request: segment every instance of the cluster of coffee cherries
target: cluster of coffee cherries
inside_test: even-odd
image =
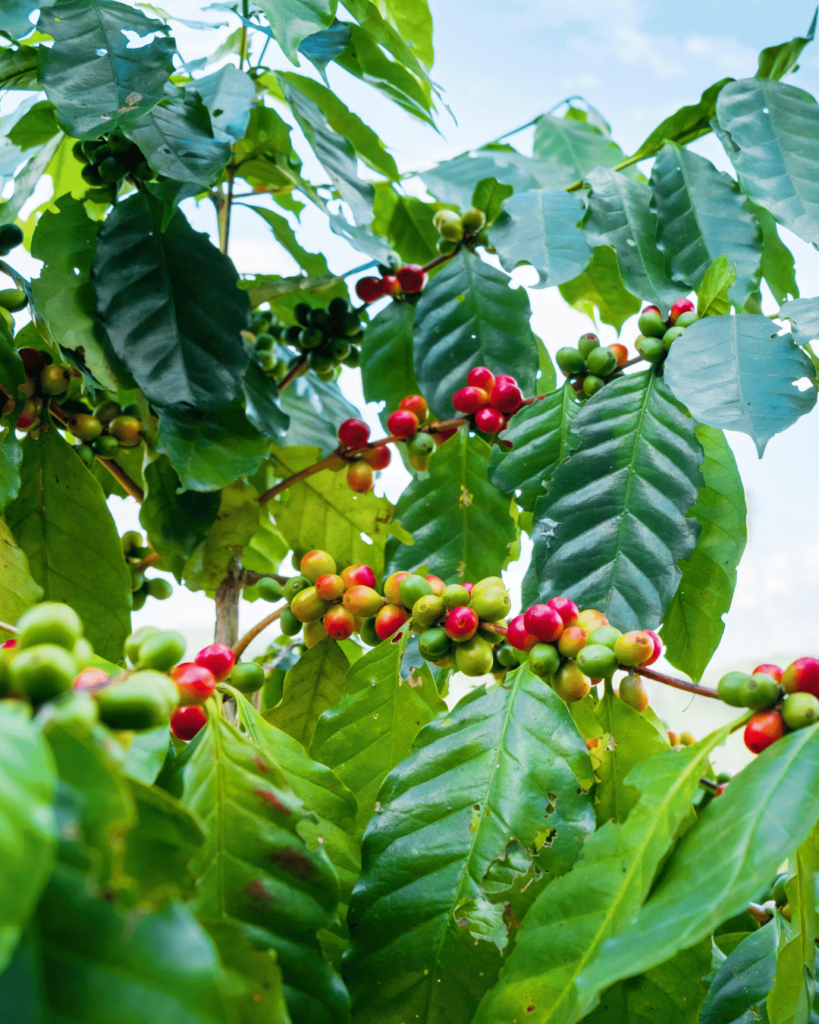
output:
[[[143,426],[137,402],[122,407],[115,400],[104,400],[92,410],[80,411],[74,410],[66,425],[69,432],[80,443],[75,450],[85,464],[91,466],[95,458],[114,459],[121,447],[130,448],[140,444],[143,434]]]
[[[142,535],[137,531],[127,531],[121,538],[122,551],[131,576],[131,606],[133,610],[140,610],[145,604],[149,596],[159,600],[165,600],[171,597],[173,590],[172,585],[162,577],[147,578],[145,568],[142,564],[145,558],[151,554],[151,550],[145,543]]]
[[[367,448],[370,435],[370,428],[363,420],[351,418],[342,423],[338,431],[339,442],[346,450],[345,454],[350,456],[347,471],[347,483],[352,490],[358,493],[367,493],[372,489],[375,471],[384,470],[391,462],[391,453],[388,445],[379,445]]]
[[[464,415],[471,417],[472,423],[476,429],[488,434],[496,434],[505,429],[511,416],[524,404],[523,394],[515,378],[509,375],[494,375],[486,366],[476,366],[467,373],[467,385],[455,393],[452,400],[453,407]]]
[[[580,610],[572,600],[558,595],[544,604],[535,604],[509,622],[506,638],[508,644],[498,652],[498,659],[505,669],[525,661],[533,673],[550,681],[557,694],[567,702],[579,701],[588,694],[592,685],[612,676],[617,670],[653,664],[663,652],[660,638],[651,629],[623,633],[611,624],[605,614],[595,609]],[[620,682],[619,697],[641,713],[648,706],[649,698],[644,679],[630,671]]]
[[[720,699],[730,706],[748,708],[757,712],[747,724],[744,733],[744,743],[749,750],[758,754],[790,731],[800,729],[819,721],[819,659],[804,657],[794,661],[783,671],[779,666],[769,663],[758,665],[751,674],[740,672],[729,672],[720,679],[717,690]]]
[[[106,137],[75,143],[72,152],[75,158],[83,164],[82,177],[90,185],[97,187],[104,187],[117,184],[127,177],[134,182],[150,181],[156,178],[156,174],[145,159],[139,147],[119,132],[113,132]]]
[[[283,376],[282,370],[288,370],[306,356],[309,360],[309,365],[323,381],[335,379],[340,365],[355,367],[359,365],[361,341],[364,325],[345,297],[338,297],[331,300],[326,308],[312,307],[306,303],[298,303],[292,311],[297,324],[285,327],[266,321],[266,315],[262,314],[254,321],[255,326],[264,328],[256,332],[255,349],[262,355],[264,367],[274,356],[273,375]],[[274,344],[277,339],[298,350],[298,356],[282,365],[275,353]],[[271,353],[267,358],[263,353]]]
[[[654,364],[664,359],[674,341],[683,334],[684,330],[698,319],[695,304],[689,299],[683,298],[672,304],[668,319],[663,319],[661,311],[656,305],[646,306],[641,312],[638,322],[638,327],[641,332],[635,343],[636,349],[647,362]]]
[[[398,299],[408,296],[416,296],[422,291],[428,280],[428,276],[423,266],[415,264],[408,264],[393,270],[388,267],[378,267],[382,272],[380,277],[369,276],[359,279],[355,286],[356,295],[366,304],[370,304],[386,296]]]
[[[460,243],[487,245],[488,240],[483,234],[483,230],[486,224],[486,218],[484,212],[476,208],[471,208],[462,215],[452,210],[440,210],[433,216],[433,224],[440,236],[436,248],[441,255],[452,255]]]
[[[44,402],[47,398],[63,395],[68,389],[74,376],[79,377],[78,371],[71,371],[65,366],[54,363],[50,355],[33,348],[23,347],[18,350],[18,354],[22,360],[26,377],[24,383],[17,387],[25,399],[25,403],[17,418],[16,424],[17,430],[26,431],[31,429],[39,422]],[[14,410],[16,402],[6,389],[1,388],[2,394],[7,397],[0,409],[0,415],[5,416]]]
[[[560,348],[556,354],[556,361],[559,369],[569,380],[574,390],[582,396],[591,397],[609,381],[619,375],[620,368],[628,361],[628,351],[624,345],[617,343],[603,347],[596,333],[588,332],[580,336],[576,347],[567,346]]]

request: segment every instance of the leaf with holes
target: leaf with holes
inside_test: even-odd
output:
[[[322,958],[315,933],[333,922],[338,901],[338,885],[334,870],[321,849],[310,851],[299,835],[300,824],[310,817],[289,787],[281,769],[227,722],[216,708],[209,708],[207,725],[160,778],[160,782],[205,824],[205,847],[193,864],[200,882],[194,908],[201,921],[234,924],[258,947],[275,950],[281,967],[290,1017],[308,1024],[322,1024],[349,1019],[347,996],[343,986]]]
[[[760,272],[761,250],[761,233],[754,217],[745,207],[746,199],[735,182],[726,174],[718,171],[708,160],[673,143],[666,143],[652,167],[651,185],[659,221],[658,246],[665,254],[671,276],[692,288],[698,289],[708,268],[716,258],[724,254],[737,268],[736,282],[729,291],[732,301],[741,308],[749,295],[757,289]]]
[[[252,78],[229,63],[207,77],[196,79],[193,87],[200,96],[210,114],[210,126],[214,136],[235,143],[244,137],[249,125],[251,108],[255,95],[255,86]]]
[[[741,431],[752,438],[761,457],[769,440],[813,409],[817,399],[815,386],[800,392],[794,381],[814,375],[813,366],[807,355],[796,346],[790,334],[780,334],[767,316],[753,314],[740,314],[736,316],[708,317],[690,326],[672,348],[665,364],[665,380],[676,398],[684,403],[696,419],[713,427]]]
[[[355,1013],[363,1020],[471,1020],[482,996],[498,977],[511,920],[520,921],[534,898],[575,863],[595,826],[589,790],[592,777],[587,751],[565,703],[524,666],[508,676],[503,688],[476,687],[442,720],[429,724],[418,736],[410,756],[389,774],[379,794],[380,808],[367,829],[363,849],[363,869],[348,915],[352,941],[345,963]],[[497,933],[485,935],[483,921],[497,917]],[[419,905],[416,892],[421,885],[425,896]],[[514,917],[505,914],[509,903]]]
[[[411,671],[406,679],[402,670],[402,661],[408,638],[407,631],[392,639],[382,642],[350,666],[345,681],[346,693],[338,704],[324,713],[318,722],[309,755],[331,768],[357,799],[358,810],[356,824],[357,834],[362,834],[373,813],[381,784],[388,773],[409,754],[414,739],[424,725],[446,710],[429,673]]]
[[[529,323],[530,313],[529,302],[524,289],[510,289],[508,277],[464,249],[441,268],[422,293],[415,310],[414,361],[419,386],[434,412],[441,418],[448,418],[452,412],[452,397],[465,383],[468,369],[484,364],[495,374],[509,374],[516,378],[524,394],[533,394],[538,366],[537,344]]]
[[[538,497],[542,495],[554,472],[569,452],[568,439],[569,431],[580,405],[572,389],[566,385],[546,395],[543,399],[521,409],[513,416],[508,427],[503,433],[503,440],[513,444],[511,451],[497,446],[492,448],[489,467],[489,481],[503,493],[515,493],[517,502],[525,511],[532,511]]]
[[[615,379],[586,403],[574,421],[569,442],[575,449],[556,471],[547,492],[535,505],[533,535],[534,553],[529,575],[539,583],[539,594],[544,600],[561,593],[585,607],[597,607],[621,630],[657,627],[674,594],[681,575],[676,562],[691,555],[700,527],[685,515],[695,500],[701,480],[702,449],[694,434],[694,424],[663,382],[651,370]]]
[[[576,309],[587,314],[595,324],[595,308],[598,312],[602,321],[615,327],[618,332],[626,320],[640,309],[640,300],[625,288],[621,275],[617,254],[610,245],[597,246],[587,268],[579,277],[560,285],[561,296]]]
[[[516,539],[515,524],[510,513],[510,497],[490,482],[488,475],[491,450],[484,441],[461,429],[431,456],[428,480],[414,480],[399,498],[394,514],[415,541],[411,547],[401,543],[397,538],[387,542],[387,572],[427,565],[429,571],[447,581],[477,580],[496,574],[509,558]]]
[[[157,104],[173,70],[174,40],[167,33],[167,25],[114,0],[58,0],[40,12],[39,30],[54,38],[53,46],[40,51],[40,80],[50,101],[55,105],[61,125],[66,133],[77,139],[91,139],[133,123]],[[154,36],[146,45],[132,46],[125,33],[133,33],[141,40]]]
[[[723,617],[730,609],[737,578],[737,568],[745,548],[747,532],[745,494],[734,456],[723,433],[700,423],[694,431],[703,447],[704,459],[702,466],[703,482],[696,502],[688,512],[701,524],[701,531],[695,547],[688,559],[681,563],[682,576],[676,593],[666,613],[660,633],[666,647],[665,656],[670,663],[696,681],[700,679],[719,644],[724,630]]]

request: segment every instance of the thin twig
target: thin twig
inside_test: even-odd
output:
[[[279,619],[286,603],[275,610],[246,632],[234,645],[232,649],[235,657],[238,660],[252,641],[269,626]]]
[[[271,573],[261,573],[245,569],[243,569],[241,579],[243,586],[253,586],[263,579],[272,579],[282,585],[288,581],[289,577]]]
[[[141,571],[146,568],[156,565],[161,561],[161,557],[157,552],[153,551],[133,567],[138,571]]]
[[[622,666],[623,670],[632,672],[671,687],[715,699],[720,699],[716,690],[686,681],[682,679],[658,672],[650,668],[638,666],[634,667]]]
[[[278,383],[278,392],[280,393],[298,376],[307,368],[309,362],[308,357],[305,356],[295,364],[283,379]]]
[[[18,628],[4,622],[0,622],[0,631],[5,631],[14,634],[18,634],[19,632]]]
[[[462,243],[458,243],[455,250],[451,253],[442,255],[432,260],[422,268],[424,272],[428,272],[438,266],[452,259],[458,252],[462,246]]]

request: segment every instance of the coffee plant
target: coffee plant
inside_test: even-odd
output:
[[[14,1024],[638,1024],[805,1024],[819,1017],[816,977],[819,769],[819,655],[725,674],[715,690],[701,680],[720,642],[746,540],[744,489],[724,431],[747,433],[759,451],[816,405],[819,298],[800,296],[782,228],[819,245],[819,105],[787,81],[814,32],[765,49],[743,79],[723,78],[660,124],[631,156],[620,150],[601,114],[577,98],[535,120],[531,153],[499,140],[423,171],[401,174],[386,144],[330,87],[328,75],[350,74],[431,127],[444,103],[433,81],[431,21],[425,0],[242,0],[212,5],[229,26],[208,60],[186,61],[160,8],[106,0],[0,4],[0,82],[5,98],[0,239],[0,735],[0,1020]],[[605,345],[596,330],[556,343],[556,368],[530,325],[529,297],[509,276],[522,263],[590,318],[617,330],[638,313],[640,337]],[[698,739],[654,713],[651,693],[664,684],[736,708],[736,720]],[[172,582],[214,599],[215,641],[188,659],[181,635],[159,627]],[[288,254],[299,272],[238,274],[231,259],[231,225],[240,204],[269,226],[271,253]],[[297,240],[300,215],[310,205],[361,258],[341,273]],[[715,774],[711,754],[739,729],[755,758],[735,776]],[[380,403],[383,435],[376,437],[343,390],[357,373],[367,402]],[[520,557],[524,533],[533,547],[518,608],[500,574]],[[373,488],[393,457],[411,478],[394,506]],[[138,501],[140,529],[119,537],[107,499]],[[735,173],[720,172],[690,144],[715,132]],[[459,702],[448,694],[454,672],[474,682]],[[131,630],[131,612],[145,607],[159,625]],[[240,632],[239,604],[258,624]]]

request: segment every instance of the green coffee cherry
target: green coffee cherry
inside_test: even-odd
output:
[[[293,613],[289,607],[283,608],[280,616],[279,623],[282,633],[287,636],[295,636],[302,630],[302,623]]]
[[[158,600],[167,600],[173,595],[173,588],[170,582],[162,578],[157,577],[147,581],[146,587],[148,595]]]
[[[591,375],[586,376],[583,382],[583,392],[589,397],[591,397],[599,391],[604,386],[605,382],[601,377],[589,374]]]
[[[453,211],[447,210],[442,210],[437,212],[433,220],[434,225],[443,239],[455,243],[459,242],[463,238],[464,230],[464,224],[460,215]]]
[[[274,602],[283,598],[283,586],[276,580],[269,577],[264,577],[255,585],[259,595],[265,601]]]
[[[803,692],[793,692],[786,695],[782,708],[782,716],[788,728],[796,730],[811,725],[819,719],[819,701],[814,694]]]
[[[515,649],[508,644],[503,644],[495,654],[500,664],[506,669],[514,669],[519,663],[517,659]]]
[[[552,677],[560,668],[560,656],[557,650],[552,644],[538,643],[530,651],[528,660],[530,671],[542,678]]]
[[[157,631],[145,638],[139,647],[137,666],[141,669],[155,670],[159,672],[166,672],[176,665],[183,659],[186,648],[186,642],[179,632],[171,631]]]
[[[428,433],[418,432],[407,441],[407,451],[409,455],[420,457],[429,457],[435,449],[435,444],[433,439]]]
[[[468,605],[474,610],[480,620],[491,622],[495,622],[507,616],[511,608],[511,598],[505,586],[501,585],[490,585],[479,590],[475,588]]]
[[[423,632],[419,638],[419,649],[422,657],[430,661],[438,661],[450,654],[452,647],[452,642],[442,627],[431,627]]]
[[[402,604],[406,607],[411,609],[419,598],[433,594],[433,589],[427,580],[420,576],[416,575],[410,575],[401,581],[399,588],[399,597]]]
[[[441,619],[445,611],[442,597],[433,594],[421,596],[412,606],[412,616],[413,622],[422,632]]]
[[[675,324],[676,327],[685,328],[696,322],[699,318],[695,310],[689,310],[680,314],[677,318]]]
[[[717,688],[718,696],[724,703],[734,707],[744,707],[743,700],[750,678],[748,673],[734,671],[726,674],[719,681]]]
[[[613,649],[615,643],[622,635],[621,631],[610,625],[599,627],[589,634],[587,642],[590,644],[602,645]]]
[[[82,625],[76,612],[67,605],[54,602],[45,602],[33,607],[23,614],[18,623],[19,630],[18,647],[21,650],[43,644],[56,645],[72,651],[82,635]]]
[[[139,658],[139,650],[141,645],[146,639],[159,631],[155,626],[144,626],[134,632],[126,639],[124,647],[125,655],[132,665],[136,665]]]
[[[567,346],[559,349],[556,354],[556,361],[559,368],[566,374],[570,376],[577,375],[586,371],[586,362],[584,356],[577,349]]]
[[[363,621],[359,631],[360,638],[367,646],[374,647],[380,643],[381,639],[375,631],[375,616],[367,618]]]
[[[0,290],[0,305],[12,313],[18,312],[24,309],[27,305],[28,300],[26,294],[22,289],[13,288]]]
[[[290,603],[290,610],[301,623],[307,623],[321,619],[328,609],[328,603],[319,597],[314,586],[310,586],[298,592]]]
[[[486,218],[484,212],[474,207],[466,211],[462,218],[463,226],[465,231],[472,233],[479,231],[486,225]]]
[[[600,342],[598,336],[592,332],[585,333],[578,339],[577,348],[585,358],[594,350],[600,346]]]
[[[120,445],[115,437],[109,435],[105,435],[96,439],[93,443],[93,448],[96,454],[105,459],[111,459],[116,455],[119,450]]]
[[[76,660],[73,655],[63,647],[52,644],[40,644],[21,651],[12,660],[8,670],[8,676],[10,687],[13,692],[26,697],[34,704],[40,704],[70,690],[77,670]]]
[[[781,692],[778,684],[770,677],[761,673],[756,673],[748,677],[744,685],[742,695],[742,706],[758,710],[770,707],[778,701]]]
[[[662,340],[660,338],[648,337],[643,337],[637,341],[635,347],[642,357],[651,364],[655,364],[661,360],[665,354],[666,350]]]
[[[140,670],[121,682],[115,681],[96,694],[100,718],[103,723],[114,729],[141,730],[154,728],[167,723],[178,701],[178,694],[174,683],[162,672],[150,670]]]
[[[233,670],[228,680],[229,684],[244,694],[254,693],[262,687],[265,681],[263,667],[255,662],[243,662],[234,666]]]
[[[472,595],[488,587],[497,586],[505,586],[505,585],[501,577],[497,576],[485,577],[473,585]]]
[[[665,332],[662,338],[664,348],[668,351],[675,340],[681,336],[684,332],[684,328],[676,325]]]
[[[72,652],[76,662],[78,672],[88,667],[93,663],[94,657],[94,651],[89,641],[85,637],[80,637],[77,641]]]
[[[94,728],[99,719],[97,702],[90,694],[80,691],[69,691],[53,704],[53,709],[49,722],[53,722],[72,732],[88,735]]]
[[[661,338],[667,329],[661,316],[655,311],[649,311],[640,316],[638,322],[638,328],[643,335],[647,337],[652,337]]]
[[[297,593],[311,586],[309,579],[301,575],[288,579],[283,588],[283,597],[289,604],[293,600]]]
[[[493,649],[491,645],[476,635],[466,641],[455,644],[455,659],[457,670],[470,677],[475,677],[490,673],[493,665]]]
[[[436,244],[436,251],[441,255],[450,255],[456,251],[457,247],[457,243],[448,240],[444,238],[439,238]]]
[[[618,662],[613,651],[610,647],[599,644],[587,644],[578,654],[576,660],[578,666],[585,676],[595,679],[610,678],[616,670]]]
[[[606,347],[598,346],[588,353],[586,357],[588,368],[590,373],[600,377],[606,377],[613,373],[617,366],[617,358],[614,352],[610,348]]]
[[[449,584],[444,591],[442,597],[445,608],[450,609],[452,608],[466,606],[470,604],[470,594],[468,590],[459,584]]]

